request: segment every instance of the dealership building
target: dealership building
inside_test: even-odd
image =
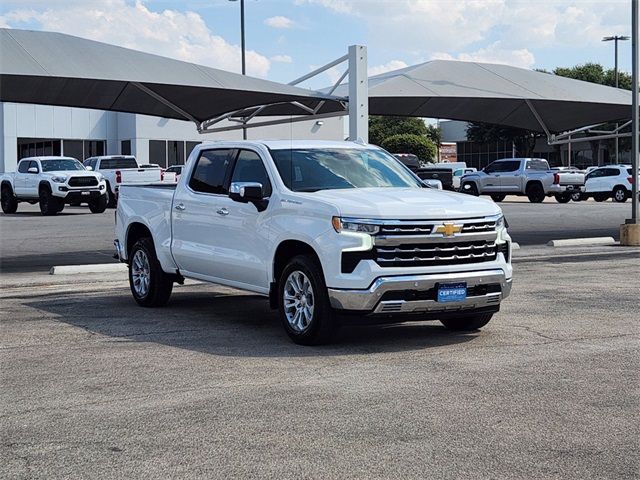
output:
[[[242,130],[237,130],[208,134],[199,134],[192,122],[135,114],[67,107],[0,102],[0,172],[13,172],[19,159],[30,156],[47,155],[61,155],[73,157],[81,161],[91,156],[102,155],[130,154],[136,156],[140,164],[155,163],[164,167],[183,163],[197,143],[207,140],[242,139]],[[343,116],[246,129],[248,139],[299,139],[336,140],[345,139]]]

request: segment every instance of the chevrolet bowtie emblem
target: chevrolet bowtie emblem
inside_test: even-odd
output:
[[[437,227],[436,232],[437,233],[443,234],[443,236],[448,237],[452,237],[455,233],[459,233],[462,229],[462,225],[455,225],[452,223],[446,223],[441,226]]]

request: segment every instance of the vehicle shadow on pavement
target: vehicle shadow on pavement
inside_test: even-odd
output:
[[[293,344],[284,331],[276,312],[270,309],[265,298],[256,295],[226,294],[207,292],[176,292],[166,307],[158,309],[141,308],[123,291],[116,294],[91,296],[74,294],[23,302],[26,306],[51,315],[51,320],[68,324],[102,336],[138,342],[154,343],[216,355],[248,357],[283,357],[336,356],[378,352],[408,351],[468,342],[478,337],[479,333],[459,333],[447,331],[439,322],[419,322],[385,325],[345,326],[339,330],[332,344],[314,347],[306,347]]]

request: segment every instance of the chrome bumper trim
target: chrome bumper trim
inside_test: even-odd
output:
[[[499,304],[503,299],[507,298],[511,290],[511,279],[507,279],[503,270],[499,269],[481,271],[440,274],[412,275],[388,277],[381,277],[375,280],[369,289],[362,290],[328,289],[331,306],[335,309],[365,311],[376,313],[398,313],[422,311],[445,311],[480,308]],[[402,300],[380,301],[384,293],[396,291],[411,290],[425,291],[434,288],[439,282],[467,282],[468,287],[499,283],[501,287],[501,293],[489,293],[485,295],[469,297],[460,302],[442,303],[432,300],[424,300],[408,301]]]

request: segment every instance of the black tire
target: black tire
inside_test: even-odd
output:
[[[493,314],[491,313],[484,313],[486,314],[473,315],[469,315],[443,320],[440,321],[448,330],[457,331],[471,331],[478,330],[487,325],[492,318]]]
[[[49,216],[54,215],[60,211],[60,206],[64,207],[63,202],[59,199],[53,196],[49,187],[47,186],[42,186],[39,190],[39,203],[41,214],[44,216]]]
[[[302,345],[318,345],[330,342],[337,328],[335,313],[330,304],[329,298],[322,271],[316,260],[312,256],[300,255],[291,259],[284,269],[278,281],[278,303],[280,319],[287,333],[293,342]],[[295,272],[302,273],[311,286],[312,311],[311,318],[306,325],[300,325],[298,329],[292,325],[288,318],[287,313],[297,307],[285,307],[285,289],[288,295],[295,291],[288,289],[287,283],[291,275],[295,275]],[[310,305],[305,294],[296,300],[300,303],[304,299],[305,305]]]
[[[2,211],[6,214],[12,214],[16,213],[18,206],[18,201],[13,192],[12,188],[7,184],[1,186],[0,200]]]
[[[131,249],[128,256],[129,262],[129,281],[132,294],[135,300],[140,306],[147,307],[160,307],[166,305],[170,297],[173,286],[173,281],[172,277],[163,271],[157,258],[154,245],[152,239],[147,236],[138,240]],[[145,289],[139,289],[136,283],[137,279],[139,284],[140,277],[134,279],[135,272],[140,265],[136,263],[139,257],[135,256],[142,251],[140,259],[146,258],[148,268],[144,269],[148,282]]]
[[[66,205],[62,202],[59,202],[59,204],[57,208],[56,213],[59,213],[63,211],[65,206]]]
[[[91,213],[102,213],[106,210],[108,202],[106,194],[98,196],[100,197],[92,200],[88,203]]]
[[[107,207],[108,208],[116,208],[117,206],[117,199],[115,195],[112,191],[110,185],[107,181],[106,185]]]
[[[607,200],[610,196],[610,194],[608,193],[596,193],[594,194],[593,195],[593,199],[597,202],[603,202]]]
[[[506,198],[506,194],[493,194],[491,195],[490,195],[493,201],[497,203],[501,202]]]
[[[628,191],[625,187],[621,186],[617,186],[613,189],[612,193],[612,197],[614,201],[618,203],[622,203],[626,202],[630,195]]]
[[[462,192],[465,193],[475,196],[479,196],[479,192],[477,186],[474,182],[467,182],[463,184],[462,188]]]
[[[545,195],[544,190],[541,184],[536,182],[528,185],[526,190],[526,194],[528,198],[531,203],[541,203],[545,200]]]
[[[579,202],[585,200],[584,196],[582,192],[573,192],[575,193],[571,193],[570,196],[571,200],[575,202]]]
[[[569,203],[571,200],[571,195],[567,193],[562,193],[564,194],[557,194],[556,193],[555,198],[558,203]]]

